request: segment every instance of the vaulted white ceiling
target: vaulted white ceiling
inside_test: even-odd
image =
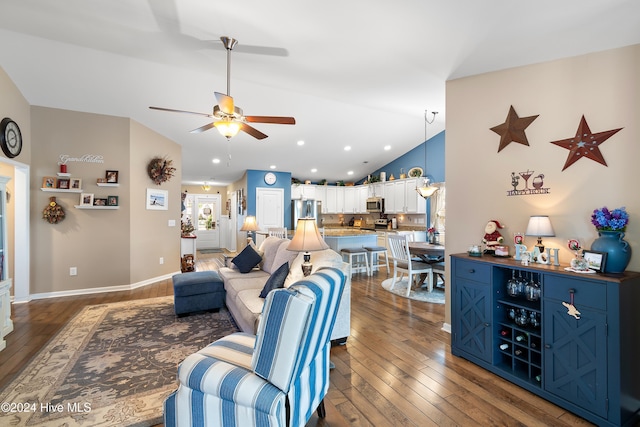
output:
[[[272,165],[301,179],[358,180],[444,129],[446,116],[445,81],[485,72],[640,43],[640,2],[633,0],[543,0],[532,2],[505,0],[400,0],[396,1],[364,0],[311,2],[287,0],[225,2],[208,0],[2,0],[0,7],[0,64],[32,105],[129,117],[183,145],[183,182],[208,182],[222,185],[239,179],[245,169],[267,169]],[[259,141],[243,133],[228,141],[214,129],[197,135],[187,132],[207,123],[206,117],[149,110],[149,105],[208,113],[216,103],[213,91],[226,92],[226,54],[218,37],[229,36],[240,40],[231,57],[231,95],[247,115],[295,116],[297,125],[255,124],[269,138]],[[439,111],[435,123],[425,128],[424,110]]]

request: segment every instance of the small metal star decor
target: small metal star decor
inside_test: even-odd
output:
[[[604,132],[592,133],[583,114],[581,119],[575,136],[571,138],[555,141],[551,141],[551,143],[569,150],[569,154],[562,170],[563,171],[583,157],[589,158],[606,166],[608,166],[599,148],[601,144],[623,128],[605,131]]]
[[[511,105],[505,122],[490,129],[501,136],[498,152],[499,152],[509,144],[512,142],[516,142],[524,145],[529,146],[528,140],[524,130],[538,117],[538,115],[526,117],[519,117],[516,112],[513,106]]]

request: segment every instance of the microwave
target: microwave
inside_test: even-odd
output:
[[[378,212],[380,213],[384,213],[385,209],[384,198],[378,197],[374,197],[372,198],[368,198],[366,202],[367,212],[374,213]]]

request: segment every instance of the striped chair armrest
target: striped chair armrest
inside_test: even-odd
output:
[[[252,369],[251,362],[255,344],[255,336],[247,333],[237,332],[219,339],[200,350],[197,353],[230,363],[237,366],[242,367],[248,370]]]

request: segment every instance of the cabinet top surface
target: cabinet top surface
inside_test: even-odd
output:
[[[599,273],[591,274],[577,273],[565,270],[566,264],[562,264],[559,266],[531,263],[527,266],[522,265],[520,261],[516,261],[511,257],[497,257],[490,255],[483,255],[478,257],[474,256],[470,256],[466,253],[459,253],[455,254],[451,254],[451,257],[474,262],[484,263],[516,269],[559,274],[582,279],[596,280],[619,283],[628,280],[640,278],[640,272],[629,271],[619,274],[607,274]]]

